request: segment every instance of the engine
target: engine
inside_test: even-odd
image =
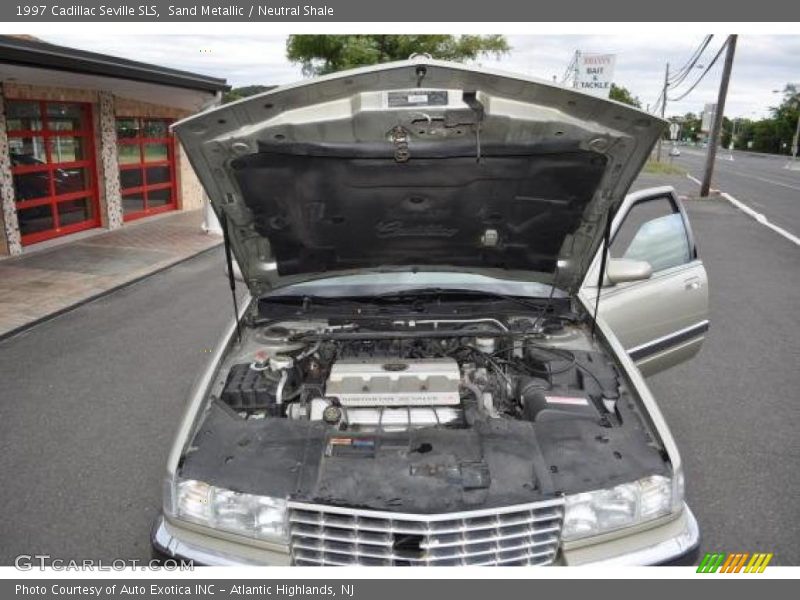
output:
[[[375,359],[348,359],[338,360],[332,365],[326,386],[326,395],[338,398],[341,405],[347,407],[391,407],[456,405],[460,403],[459,388],[461,377],[458,364],[453,358],[409,359],[397,359],[387,357]]]
[[[473,335],[460,329],[448,336],[440,329],[432,330],[431,338],[423,335],[367,336],[360,340],[357,334],[314,336],[325,324],[302,323],[256,331],[244,348],[251,361],[230,365],[219,398],[244,418],[285,418],[326,423],[342,430],[401,430],[428,426],[467,427],[479,419],[512,418],[534,421],[564,418],[587,418],[603,421],[612,418],[620,384],[616,368],[600,353],[593,350],[590,342],[580,330],[554,332],[545,337],[516,336],[505,330],[497,336]],[[302,342],[304,328],[311,333],[309,342]]]

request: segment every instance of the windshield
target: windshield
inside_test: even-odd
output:
[[[450,272],[400,272],[398,273],[369,273],[354,275],[332,277],[310,281],[284,287],[269,294],[270,297],[305,295],[327,297],[364,297],[427,288],[480,291],[505,295],[535,298],[540,297],[549,297],[552,287],[544,283],[506,280],[472,273]],[[554,297],[567,297],[566,293],[557,289],[553,292]]]

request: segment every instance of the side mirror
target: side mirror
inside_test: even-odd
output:
[[[652,274],[652,268],[649,262],[638,260],[620,258],[612,259],[608,260],[606,268],[606,279],[612,284],[644,280],[649,279]]]
[[[235,257],[232,261],[234,279],[239,282],[243,282],[244,284],[244,279],[240,268],[237,261],[236,262]],[[224,270],[226,278],[228,277],[228,270],[226,264]]]

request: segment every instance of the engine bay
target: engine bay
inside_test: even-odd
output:
[[[283,322],[255,330],[216,385],[222,387],[218,398],[244,419],[277,418],[320,421],[341,431],[397,431],[411,428],[437,426],[464,428],[480,419],[501,418],[538,422],[568,418],[582,418],[611,423],[617,418],[615,406],[620,396],[620,383],[616,367],[595,349],[580,327],[549,324],[547,333],[523,336],[535,323],[524,318],[505,322],[488,320],[494,331],[487,331],[485,322],[453,320],[406,324],[394,338],[384,332],[367,332],[361,338],[353,330],[338,336],[328,323]]]
[[[210,390],[208,406],[180,463],[180,475],[240,491],[335,505],[423,512],[432,512],[528,502],[557,495],[607,487],[647,474],[670,472],[668,458],[641,413],[619,368],[593,337],[586,323],[579,320],[498,315],[494,316],[399,318],[361,321],[338,318],[275,319],[249,324],[221,362]]]

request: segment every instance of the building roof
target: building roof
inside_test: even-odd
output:
[[[0,35],[0,63],[4,63],[109,77],[144,82],[213,93],[230,89],[225,79],[217,78],[118,57],[61,46],[26,37]]]

